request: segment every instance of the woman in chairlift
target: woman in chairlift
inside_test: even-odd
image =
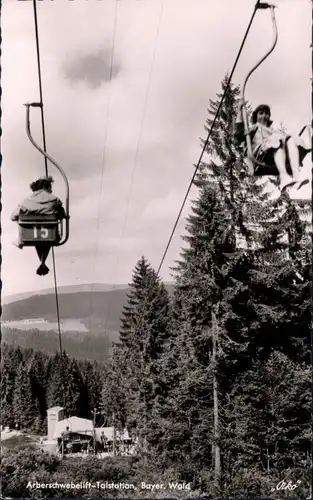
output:
[[[270,107],[265,104],[259,106],[253,111],[251,119],[250,135],[252,143],[253,154],[256,159],[266,164],[277,168],[280,178],[280,188],[282,192],[287,188],[298,184],[298,189],[309,182],[308,174],[300,173],[300,167],[302,167],[302,162],[307,153],[312,150],[311,134],[307,141],[298,136],[292,136],[282,131],[273,128],[272,125]],[[241,99],[235,125],[235,135],[240,143],[245,141],[244,127],[242,113],[242,108],[244,104]],[[288,165],[291,172],[288,171]]]
[[[30,187],[33,193],[22,202],[13,213],[11,217],[11,221],[18,221],[19,217],[25,215],[41,216],[46,215],[55,215],[59,221],[67,216],[66,215],[61,200],[52,193],[52,189],[53,177],[43,177],[31,183]],[[36,272],[39,275],[45,275],[49,272],[49,268],[46,266],[45,262],[48,256],[51,246],[50,244],[42,242],[35,244],[36,251],[41,263]],[[23,248],[23,242],[19,240],[13,243],[16,246],[21,249]]]

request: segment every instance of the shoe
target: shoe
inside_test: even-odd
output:
[[[302,187],[310,182],[309,179],[303,179],[302,181],[298,183],[297,191],[298,190],[302,188],[300,187]]]
[[[303,141],[305,149],[308,151],[311,151],[312,149],[312,127],[311,125],[307,125],[303,130],[304,134],[300,136]]]
[[[283,193],[286,189],[295,185],[296,183],[297,185],[297,180],[290,176],[286,176],[283,178],[281,178],[280,187],[281,192]]]
[[[15,246],[20,249],[24,249],[23,248],[24,245],[21,243],[17,241],[16,242],[12,242],[14,246]]]
[[[302,171],[298,177],[297,180],[298,187],[297,185],[297,190],[301,189],[301,187],[309,183],[310,182],[308,174],[304,171]]]
[[[37,268],[36,273],[41,276],[47,275],[49,272],[49,268],[44,264],[42,264]]]

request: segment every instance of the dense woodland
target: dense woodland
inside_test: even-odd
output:
[[[96,333],[74,332],[69,332],[62,330],[62,348],[69,356],[73,357],[77,360],[85,360],[102,362],[109,357],[112,342],[106,334],[102,336]],[[2,336],[3,342],[9,346],[18,346],[28,351],[30,346],[35,351],[40,351],[52,355],[56,354],[60,350],[58,334],[56,330],[40,330],[35,328],[22,330],[22,329],[3,327]]]
[[[233,119],[236,114],[240,88],[232,86],[228,91],[207,149],[209,161],[202,164],[195,181],[199,193],[187,221],[187,233],[181,255],[173,270],[175,285],[172,299],[146,258],[142,257],[135,266],[129,296],[123,310],[119,344],[114,348],[111,362],[104,365],[53,356],[3,346],[2,396],[3,422],[33,431],[44,431],[46,407],[56,404],[65,405],[68,415],[77,415],[88,418],[93,407],[101,408],[106,424],[110,426],[114,412],[116,426],[126,427],[139,441],[138,456],[134,463],[111,467],[111,479],[116,479],[117,470],[124,470],[124,479],[137,478],[140,470],[141,480],[160,482],[165,479],[191,482],[193,494],[219,496],[271,496],[270,489],[283,479],[302,482],[296,492],[277,492],[274,498],[309,496],[311,445],[311,399],[310,329],[311,228],[306,227],[304,210],[286,194],[274,200],[264,193],[264,186],[246,174],[242,148],[233,138]],[[207,130],[211,124],[221,97],[209,102]],[[4,466],[17,459],[12,453],[4,456]],[[57,478],[62,466],[59,462],[50,473]],[[103,474],[107,467],[104,460],[99,466]],[[90,469],[81,480],[94,473],[90,461]],[[105,496],[105,492],[93,492],[93,496]],[[14,496],[7,481],[5,488]],[[226,78],[222,83],[222,92],[226,85]]]

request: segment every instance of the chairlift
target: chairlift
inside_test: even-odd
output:
[[[245,80],[242,88],[241,99],[242,113],[244,128],[244,133],[246,138],[247,154],[245,161],[248,167],[249,176],[278,176],[279,174],[276,166],[275,166],[271,152],[262,152],[256,157],[254,156],[252,148],[251,132],[249,128],[248,116],[245,97],[246,87],[249,79],[253,73],[265,60],[273,51],[276,46],[278,38],[278,33],[275,12],[275,6],[271,4],[261,2],[255,7],[258,9],[270,9],[273,29],[273,39],[271,47],[261,59],[249,72]],[[312,136],[312,127],[305,125],[299,133],[299,137],[305,133],[308,134],[308,138],[311,142]],[[308,152],[300,153],[300,161],[301,163]],[[287,170],[290,170],[289,160],[287,157]]]
[[[30,126],[30,107],[42,107],[42,103],[29,103],[24,106],[26,106],[26,131],[29,139],[36,149],[56,167],[61,174],[65,183],[66,193],[65,204],[64,206],[66,217],[60,221],[55,215],[20,215],[18,220],[20,239],[23,246],[36,246],[39,244],[47,244],[48,247],[65,245],[69,237],[69,185],[67,177],[61,166],[36,143],[31,135]]]

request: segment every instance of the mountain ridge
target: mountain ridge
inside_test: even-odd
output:
[[[129,284],[119,284],[91,283],[83,283],[85,284],[73,285],[66,285],[58,287],[58,294],[68,293],[70,292],[75,293],[81,291],[109,291],[115,289],[125,289],[129,288]],[[2,297],[2,304],[6,305],[7,303],[15,302],[26,299],[32,296],[41,295],[54,294],[54,288],[45,288],[47,289],[35,290],[31,291],[22,293],[12,294]]]
[[[59,309],[62,335],[71,350],[67,353],[75,352],[75,356],[83,358],[85,353],[94,353],[88,355],[89,359],[98,359],[101,353],[97,353],[95,349],[90,348],[90,342],[97,344],[99,350],[101,345],[107,351],[113,343],[119,340],[120,323],[122,310],[127,300],[127,295],[130,289],[127,285],[88,284],[84,285],[74,285],[67,287],[60,287],[59,294]],[[50,352],[57,349],[57,344],[48,337],[54,338],[58,328],[56,317],[56,308],[54,292],[47,292],[37,291],[24,298],[17,294],[18,300],[12,301],[2,305],[2,338],[7,343],[12,343],[27,347]],[[173,284],[167,283],[166,288],[171,295]]]
[[[74,293],[82,291],[112,291],[118,289],[129,289],[129,284],[118,284],[96,283],[82,283],[84,284],[64,285],[58,287],[58,294],[73,292]],[[37,290],[3,296],[1,299],[2,304],[5,305],[14,302],[20,301],[35,295],[41,295],[54,294],[54,288],[47,288],[45,289]],[[172,288],[173,282],[164,282],[165,286],[166,285]]]

